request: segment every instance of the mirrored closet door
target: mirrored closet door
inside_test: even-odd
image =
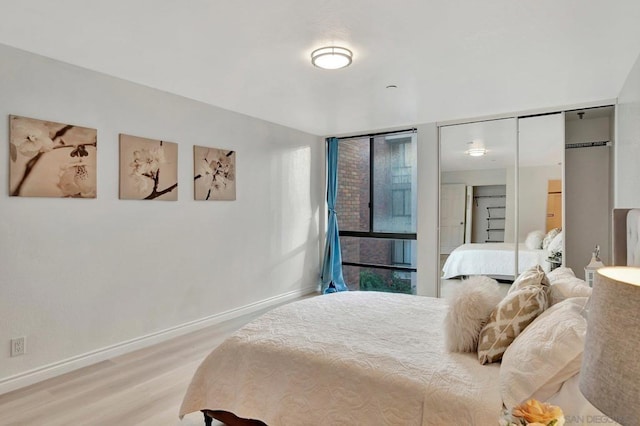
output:
[[[489,275],[506,280],[513,277],[516,267],[515,241],[516,233],[516,174],[517,120],[513,118],[459,124],[440,127],[440,253],[441,267],[440,292],[442,296],[459,284],[462,277],[473,275]]]
[[[584,269],[597,245],[604,265],[611,264],[611,211],[613,207],[613,155],[615,106],[599,106],[568,111],[440,126],[440,295],[444,296],[465,277],[473,275],[487,275],[498,279],[507,288],[518,274],[533,265],[540,264],[547,272],[561,265],[570,267],[578,277],[584,277]]]
[[[544,115],[518,118],[519,135],[518,140],[517,195],[517,206],[518,274],[539,263],[547,272],[563,264],[564,240],[564,184],[563,180],[564,148],[564,112]]]

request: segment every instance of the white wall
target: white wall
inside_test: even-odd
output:
[[[434,122],[417,126],[418,138],[417,160],[418,196],[417,249],[418,256],[416,265],[417,273],[417,295],[436,297],[438,295],[440,270],[439,259],[439,176],[439,155],[438,128]]]
[[[462,183],[473,186],[498,185],[506,185],[506,169],[491,169],[489,170],[479,170],[457,171],[442,172],[441,177],[441,184],[454,183]]]
[[[640,180],[640,167],[638,167],[640,159],[640,56],[631,70],[618,98],[618,104],[616,110],[616,129],[614,177],[615,192],[614,203],[616,208],[631,208],[640,207],[640,192],[637,187]]]
[[[91,127],[98,129],[98,199],[60,199],[8,197],[8,172],[0,174],[0,254],[0,370],[0,392],[20,380],[20,385],[44,372],[65,369],[65,360],[109,348],[155,333],[264,301],[310,292],[317,287],[319,267],[319,229],[324,230],[324,142],[318,137],[0,45],[0,118],[0,135],[8,140],[8,114],[13,114]],[[118,201],[118,133],[122,133],[179,142],[179,201]],[[237,202],[193,202],[193,144],[237,150]],[[9,358],[9,338],[27,336],[27,355]],[[9,165],[7,142],[0,151],[0,164]]]

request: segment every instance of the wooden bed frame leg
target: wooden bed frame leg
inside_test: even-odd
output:
[[[202,413],[203,413],[205,424],[205,426],[212,426],[212,420],[214,420],[210,417],[203,411]]]

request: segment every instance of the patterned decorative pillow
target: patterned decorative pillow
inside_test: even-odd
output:
[[[508,294],[530,285],[549,287],[549,281],[544,271],[540,265],[535,265],[527,270],[520,274],[517,278],[512,284],[509,289]]]
[[[546,250],[551,242],[561,230],[560,228],[554,228],[549,231],[543,239],[542,248]]]
[[[508,347],[525,328],[529,324],[548,307],[548,298],[545,286],[529,285],[510,293],[501,301],[491,314],[488,322],[483,328],[480,334],[478,344],[478,358],[481,364],[493,363],[501,360],[504,353]]]

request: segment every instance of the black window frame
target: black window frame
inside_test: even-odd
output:
[[[378,239],[405,240],[417,240],[417,232],[409,233],[381,232],[373,230],[374,224],[374,201],[375,193],[374,189],[375,155],[375,140],[377,137],[407,133],[416,134],[416,128],[402,130],[338,138],[339,140],[354,139],[369,139],[369,200],[368,204],[369,212],[369,230],[365,231],[339,230],[339,236]],[[411,272],[417,272],[417,268],[409,266],[393,264],[376,264],[361,262],[355,262],[343,261],[341,265],[346,266],[367,267],[365,268],[392,270]],[[340,219],[338,216],[338,223]]]

